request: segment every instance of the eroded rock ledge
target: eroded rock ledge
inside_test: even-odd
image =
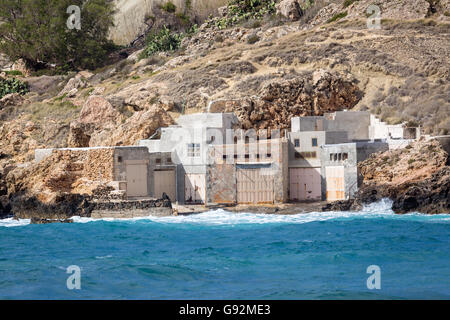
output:
[[[427,141],[421,140],[401,150],[393,150],[373,155],[365,161],[359,164],[360,170],[363,177],[363,183],[354,200],[340,201],[326,205],[322,210],[329,211],[359,210],[363,205],[379,201],[384,198],[388,198],[393,201],[392,208],[395,213],[401,214],[416,212],[431,214],[450,213],[450,175],[449,138],[440,140],[435,139]]]

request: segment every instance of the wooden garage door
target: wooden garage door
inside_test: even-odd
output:
[[[204,174],[185,174],[185,203],[205,203],[206,197],[206,191],[205,187],[206,183],[206,178]]]
[[[169,197],[171,201],[176,202],[176,185],[175,170],[162,170],[154,172],[155,178],[154,176],[155,182],[155,197],[160,198],[162,197],[163,193],[166,193]]]
[[[237,168],[237,202],[241,204],[265,204],[274,202],[274,176],[265,174],[260,168]]]
[[[337,166],[333,167],[326,167],[326,173],[327,195],[327,200],[330,201],[345,200],[345,189],[344,170],[344,166]]]
[[[320,168],[290,168],[290,200],[294,201],[317,200],[321,200],[321,175]]]
[[[127,184],[127,197],[143,197],[148,196],[147,179],[147,164],[126,164]]]

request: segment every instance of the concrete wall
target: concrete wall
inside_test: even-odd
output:
[[[289,167],[293,168],[296,167],[320,167],[320,146],[325,144],[326,138],[326,133],[323,131],[308,131],[306,132],[291,132],[289,135],[289,145],[288,149],[289,159]],[[300,154],[306,152],[313,153],[315,152],[316,156],[309,158],[300,158],[296,157],[296,153]],[[318,142],[317,147],[312,146],[312,138],[316,138]],[[299,140],[300,144],[300,147],[295,147],[295,140]]]
[[[322,167],[321,165],[322,187],[322,200],[326,200],[327,198],[326,167],[337,166],[343,166],[344,168],[345,198],[351,198],[357,190],[358,186],[357,156],[357,143],[344,143],[346,144],[326,145],[322,146],[321,159]],[[330,154],[338,154],[341,153],[346,153],[349,157],[345,160],[334,160],[334,157],[330,160]]]
[[[362,182],[358,169],[357,164],[367,159],[371,154],[389,150],[389,146],[387,142],[368,141],[370,142],[357,142],[322,146],[320,158],[322,163],[321,169],[322,181],[322,199],[326,200],[327,189],[326,180],[326,167],[337,166],[344,166],[344,171],[345,193],[346,198],[352,198],[357,191]],[[341,154],[341,159],[329,156],[330,154]],[[345,152],[348,158],[344,160],[342,156]]]
[[[298,167],[321,167],[320,154],[321,150],[320,146],[326,144],[332,144],[348,142],[347,132],[306,131],[300,132],[291,132],[288,134],[289,140],[289,167],[293,168]],[[311,153],[315,152],[317,157],[301,158],[296,157],[296,152],[301,154],[307,152]],[[312,139],[317,138],[317,145],[315,148],[312,144]],[[295,140],[299,139],[300,147],[295,147]]]
[[[341,111],[333,114],[333,120],[327,120],[325,123],[325,131],[347,131],[349,140],[364,140],[369,139],[370,113],[366,112]]]
[[[348,140],[365,140],[369,139],[370,113],[361,111],[340,111],[334,113],[323,115],[325,116],[297,117],[291,118],[291,128],[292,132],[323,131],[329,131],[334,132],[343,131],[348,132]]]
[[[210,204],[223,203],[237,203],[237,166],[253,166],[258,167],[259,164],[269,165],[268,173],[273,174],[274,178],[274,197],[276,204],[288,201],[288,140],[284,139],[264,140],[239,146],[239,144],[233,145],[223,145],[209,146],[216,151],[210,153],[214,155],[214,162],[207,166],[207,201]],[[271,154],[270,158],[266,157],[267,153]],[[244,158],[247,153],[249,158]],[[228,157],[223,159],[224,154]]]
[[[367,159],[371,154],[378,152],[383,152],[389,150],[389,144],[386,142],[380,142],[374,141],[376,142],[358,142],[357,145],[357,161],[358,163],[363,161]]]

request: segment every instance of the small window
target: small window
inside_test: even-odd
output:
[[[245,142],[247,145],[250,141],[250,137],[246,136],[245,138]]]
[[[248,154],[246,154],[245,157],[245,159],[250,159],[250,155]]]
[[[234,138],[234,144],[237,144],[238,140],[238,138],[236,135]]]
[[[337,159],[337,154],[334,154],[334,161],[337,161],[338,157]]]
[[[166,163],[168,164],[172,164],[172,160],[171,157],[169,157],[166,159]]]
[[[259,159],[260,159],[260,154],[256,154],[256,158]]]
[[[118,156],[118,162],[121,163],[123,162],[123,160],[122,156]]]
[[[200,157],[200,144],[192,143],[190,144],[188,144],[188,149],[187,156],[190,157]]]
[[[312,145],[313,147],[317,147],[318,146],[318,142],[317,138],[312,138]]]
[[[343,153],[343,160],[347,160],[348,158],[348,153]]]
[[[266,156],[266,158],[271,158],[272,157],[271,153],[267,153]]]
[[[156,164],[161,164],[161,159],[159,158],[156,159]]]
[[[330,161],[333,161],[333,153],[330,153]]]
[[[295,139],[294,142],[295,147],[300,147],[300,140],[299,139]]]
[[[227,155],[223,155],[223,160],[226,160],[227,159]]]
[[[215,140],[215,136],[211,136],[210,138],[210,142],[214,142]]]
[[[236,154],[234,154],[234,159],[238,159],[238,155]]]
[[[311,152],[311,158],[316,158],[317,156],[316,152],[314,151],[315,152]]]
[[[342,159],[342,153],[339,153],[338,156],[338,161],[341,161]]]

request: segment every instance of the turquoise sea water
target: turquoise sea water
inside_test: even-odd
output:
[[[313,213],[284,216],[230,213],[222,210],[184,217],[151,218],[120,221],[76,218],[77,224],[30,225],[28,220],[14,221],[10,219],[0,221],[0,299],[392,299],[450,299],[450,215],[429,216],[418,214],[399,216],[392,213],[387,202],[370,205],[361,212],[339,212]],[[81,269],[81,290],[68,290],[66,267],[77,264]],[[378,265],[381,270],[381,290],[368,290],[366,283],[369,276],[366,272],[369,265]]]

